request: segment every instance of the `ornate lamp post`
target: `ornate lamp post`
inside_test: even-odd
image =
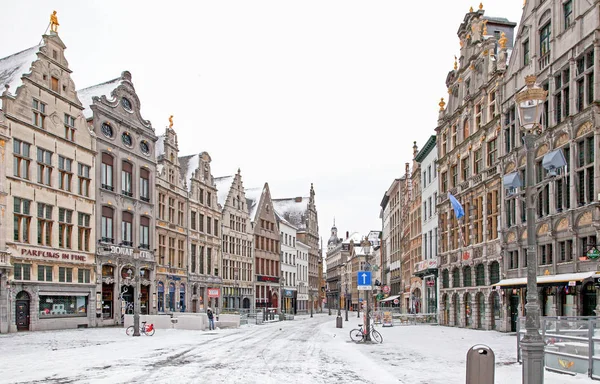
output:
[[[133,323],[134,331],[133,336],[140,336],[140,310],[141,288],[140,270],[139,263],[139,259],[136,257],[134,260],[134,264],[133,271],[130,267],[127,271],[129,278],[135,282],[135,290],[133,298],[134,302],[134,325]]]
[[[536,76],[526,76],[526,87],[515,96],[518,109],[520,124],[524,132],[524,142],[526,149],[526,189],[525,193],[526,205],[527,253],[527,282],[525,335],[521,343],[523,356],[522,383],[527,384],[542,384],[544,380],[544,343],[539,331],[540,325],[540,310],[537,296],[537,264],[535,218],[534,160],[535,154],[535,141],[542,128],[540,118],[547,95],[547,91],[536,85]]]
[[[367,290],[365,293],[366,298],[365,321],[365,342],[371,342],[370,333],[370,320],[369,316],[370,310],[369,301],[369,297],[371,294],[371,290]],[[368,271],[371,269],[370,266],[369,261],[371,249],[371,244],[369,240],[365,237],[361,244],[360,244],[363,249],[363,252],[365,256],[365,270]]]

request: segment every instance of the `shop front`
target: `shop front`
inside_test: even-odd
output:
[[[425,313],[434,314],[438,312],[438,267],[437,260],[425,260],[415,264],[415,269],[414,276],[420,278],[422,283],[419,295],[422,291],[422,297],[420,301],[420,308],[417,308]],[[413,289],[413,296],[417,296],[415,294],[416,289]]]

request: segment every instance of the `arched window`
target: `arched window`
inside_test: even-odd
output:
[[[478,264],[476,268],[476,285],[479,286],[484,286],[485,284],[485,269],[483,264]]]
[[[158,296],[158,311],[160,312],[164,312],[164,283],[162,282],[158,282],[158,288],[157,286]]]
[[[453,273],[453,287],[456,288],[460,287],[460,273],[458,268],[454,268]]]
[[[495,260],[490,266],[490,283],[493,284],[498,283],[500,279],[500,272],[499,263]]]
[[[446,268],[442,273],[442,287],[445,288],[449,288],[449,272]]]
[[[464,287],[468,287],[472,286],[471,267],[469,266],[465,266],[463,269],[463,277]]]

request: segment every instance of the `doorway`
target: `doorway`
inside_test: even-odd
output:
[[[583,293],[583,301],[582,316],[596,316],[595,312],[597,301],[596,292],[596,288],[594,284],[589,283],[584,286]]]
[[[17,331],[30,331],[30,297],[28,293],[24,291],[22,291],[17,294],[15,307],[16,321]]]
[[[519,315],[518,310],[519,303],[520,299],[520,296],[516,294],[512,294],[510,297],[510,308],[511,328],[511,332],[516,332],[517,328],[517,323]]]

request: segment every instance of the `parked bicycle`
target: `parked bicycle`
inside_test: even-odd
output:
[[[155,329],[153,324],[145,325],[147,324],[146,322],[142,322],[140,328],[140,333],[148,336],[152,336],[155,332]],[[131,336],[133,335],[135,330],[134,326],[129,326],[126,330],[126,335]]]
[[[354,342],[364,341],[367,334],[367,330],[363,329],[363,325],[361,323],[358,329],[354,329],[350,331],[350,336],[351,340],[356,341]],[[378,343],[383,343],[383,338],[381,334],[371,326],[369,332],[372,340]]]

